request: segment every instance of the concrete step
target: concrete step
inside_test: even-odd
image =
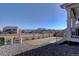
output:
[[[60,39],[62,40],[55,42],[58,44],[62,43],[66,41],[65,39]]]

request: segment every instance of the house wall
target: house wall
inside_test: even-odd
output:
[[[73,23],[72,27],[73,25],[72,29],[76,28],[74,26],[75,19],[73,15],[72,16],[71,8],[74,8],[79,6],[79,4],[68,4],[70,5],[65,4],[64,6],[67,12],[67,29],[65,33],[64,38],[65,40],[72,41],[79,42],[79,39],[77,38],[72,38],[71,35],[72,34],[71,31],[71,21],[73,21]]]

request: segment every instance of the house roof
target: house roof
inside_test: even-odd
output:
[[[61,4],[61,8],[70,8],[79,7],[79,3],[66,3],[62,5]]]
[[[17,29],[19,27],[15,26],[7,26],[2,29]]]

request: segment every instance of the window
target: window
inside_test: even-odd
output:
[[[79,8],[71,8],[72,13],[73,11],[74,19],[76,21],[71,21],[71,33],[72,35],[70,36],[74,37],[72,36],[79,37]],[[73,24],[73,22],[74,22],[74,23]]]
[[[75,19],[74,24],[73,26],[76,26],[74,27],[71,27],[71,33],[72,35],[70,36],[79,36],[79,19]]]

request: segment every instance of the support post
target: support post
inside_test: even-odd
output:
[[[70,19],[71,14],[70,16],[71,9],[67,9],[67,34],[66,34],[69,41],[71,37],[71,17]]]
[[[4,38],[4,44],[6,45],[7,44],[7,40],[5,36]]]
[[[13,46],[13,38],[11,38],[11,43]]]
[[[23,40],[21,36],[20,41],[21,45]]]

